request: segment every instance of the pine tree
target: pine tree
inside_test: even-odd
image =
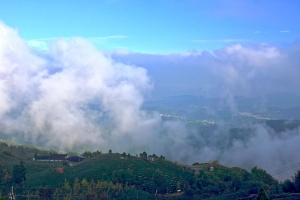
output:
[[[88,186],[88,182],[84,177],[82,181],[81,180],[81,185],[84,187]]]
[[[270,198],[266,191],[265,192],[264,188],[260,188],[260,190],[258,192],[257,196],[257,200],[270,200]]]
[[[74,194],[78,194],[78,193],[80,189],[80,182],[78,178],[76,177],[73,183],[73,186]]]
[[[70,190],[71,186],[70,188],[69,181],[66,180],[66,177],[65,180],[63,188],[67,190]]]

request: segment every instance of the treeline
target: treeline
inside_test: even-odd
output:
[[[145,152],[140,153],[139,156],[132,156],[127,153],[112,153],[112,149],[107,153],[103,155],[101,151],[91,152],[86,152],[82,155],[89,158],[76,164],[72,168],[68,165],[63,165],[63,162],[51,162],[17,161],[13,158],[10,165],[0,165],[0,194],[6,198],[13,185],[19,199],[46,199],[50,198],[55,199],[163,199],[167,198],[196,199],[206,199],[210,198],[223,199],[241,199],[258,198],[269,199],[277,195],[300,193],[300,170],[295,174],[292,180],[287,180],[283,182],[279,182],[264,170],[255,167],[248,171],[237,167],[229,168],[221,165],[217,162],[202,164],[196,163],[193,165],[194,169],[198,166],[198,171],[178,163],[166,160],[164,156],[149,155]],[[58,173],[55,167],[63,167],[63,173]],[[149,156],[155,160],[148,160]]]
[[[55,188],[43,187],[45,188],[29,188],[17,186],[14,189],[17,199],[41,199],[45,200],[49,199],[66,200],[80,199],[84,200],[93,199],[101,199],[105,200],[112,199],[155,199],[155,195],[135,188],[136,187],[131,186],[131,187],[117,183],[102,181],[98,180],[96,183],[93,179],[89,182],[85,179],[81,180],[81,181],[76,177],[72,184],[66,180],[61,187]],[[9,196],[4,194],[3,197],[7,198]],[[8,189],[4,191],[10,192]]]
[[[223,166],[219,165],[214,165],[213,171],[206,169],[202,169],[198,171],[196,176],[193,177],[190,183],[190,189],[185,192],[187,196],[193,197],[196,199],[207,199],[211,198],[230,199],[271,199],[275,197],[285,199],[300,199],[300,175],[300,171],[297,171],[291,180],[287,180],[283,182],[279,182],[264,170],[256,167],[252,168],[250,172],[240,168],[227,168]],[[288,195],[287,193],[299,193],[299,194],[293,194],[293,196]]]
[[[93,152],[89,151],[85,151],[81,156],[85,157],[86,158],[92,158],[97,157],[102,155],[102,151],[96,150],[98,151]],[[139,154],[140,158],[147,159],[147,157],[152,157],[154,159],[165,159],[165,157],[161,155],[162,156],[157,156],[156,154],[148,155],[147,152],[143,151],[145,152],[143,152]],[[124,152],[121,154],[120,155],[124,158],[131,157],[132,155],[128,153],[128,154]],[[107,152],[110,154],[112,154],[112,150],[111,149]],[[136,157],[138,157],[138,154],[136,154]],[[118,152],[117,154],[119,154]]]
[[[282,184],[281,183],[282,187],[283,192],[288,193],[300,193],[300,172],[299,169],[292,178],[292,180],[286,179],[288,180],[285,180]]]
[[[6,163],[7,159],[7,157],[12,158],[27,160],[31,160],[33,158],[34,154],[49,154],[51,151],[39,149],[39,148],[33,146],[19,145],[12,143],[10,143],[0,140],[0,160],[2,163]]]

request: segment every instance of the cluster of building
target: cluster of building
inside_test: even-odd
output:
[[[74,162],[72,163],[76,162],[80,162],[84,160],[85,158],[81,156],[69,156],[66,154],[48,154],[50,155],[45,155],[37,156],[34,158],[33,159],[33,160],[38,161],[65,161]]]

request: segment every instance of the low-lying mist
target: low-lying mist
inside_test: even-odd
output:
[[[145,100],[157,86],[145,68],[112,59],[109,53],[101,53],[89,42],[81,38],[59,39],[48,44],[48,49],[43,51],[29,48],[27,44],[18,34],[15,30],[0,22],[0,131],[2,137],[22,143],[29,143],[63,151],[101,150],[106,153],[110,148],[114,152],[125,152],[135,154],[145,151],[150,154],[163,155],[172,160],[190,164],[194,162],[203,162],[211,160],[219,160],[222,165],[244,167],[248,169],[257,166],[271,171],[296,162],[300,159],[298,152],[300,140],[299,128],[278,134],[263,123],[253,124],[248,125],[245,132],[234,133],[226,126],[218,125],[210,132],[194,127],[188,126],[185,120],[168,121],[162,120],[160,113],[153,111],[149,112],[141,108]],[[266,52],[267,56],[259,55],[259,60],[273,59],[279,52],[275,50]],[[233,105],[230,96],[226,93],[225,98],[229,105]],[[226,76],[234,72],[231,66]],[[235,84],[226,77],[229,86]],[[256,69],[253,69],[251,73],[254,77]],[[253,51],[251,55],[255,57],[255,49]],[[234,87],[226,91],[231,92]],[[259,73],[260,79],[263,73]]]

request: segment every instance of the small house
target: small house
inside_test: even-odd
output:
[[[51,155],[47,155],[37,156],[35,160],[38,161],[61,161],[66,159],[67,155],[68,154],[49,154]]]
[[[62,174],[63,172],[63,168],[57,168],[56,170],[57,172]]]

